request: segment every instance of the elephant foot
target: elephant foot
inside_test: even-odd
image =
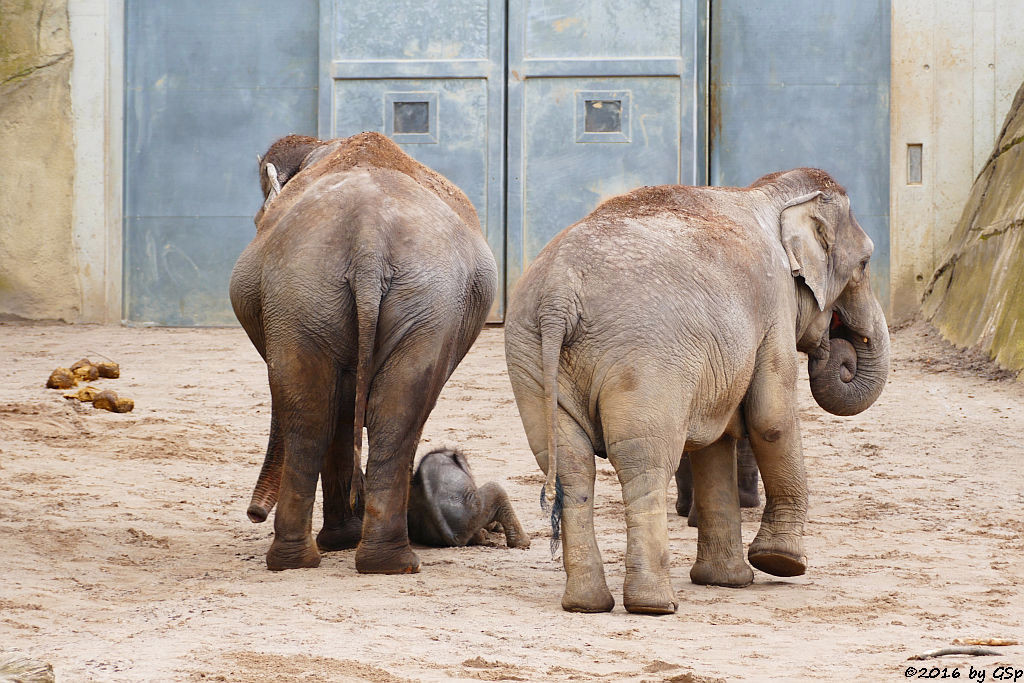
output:
[[[361,539],[362,525],[361,519],[357,517],[352,517],[343,521],[340,526],[329,527],[325,525],[317,535],[316,542],[320,552],[327,552],[355,548]]]
[[[803,551],[801,538],[790,535],[777,535],[765,539],[766,534],[763,527],[748,549],[748,559],[751,565],[763,572],[776,576],[785,577],[799,576],[806,572],[806,557]]]
[[[690,577],[693,583],[699,585],[714,585],[726,587],[739,588],[750,585],[753,581],[753,571],[742,559],[726,562],[712,562],[698,559],[691,568]]]
[[[380,547],[368,546],[361,541],[357,547],[355,558],[356,572],[368,574],[407,574],[418,573],[420,569],[420,559],[407,543],[404,547],[384,549]]]
[[[272,571],[279,571],[288,569],[309,568],[319,567],[320,561],[320,555],[311,538],[298,542],[291,542],[281,541],[276,536],[266,556],[267,568]]]
[[[678,516],[684,517],[689,516],[692,505],[692,501],[681,496],[678,496],[676,502],[676,511]]]
[[[696,506],[694,504],[690,509],[689,513],[687,516],[687,527],[697,528],[699,525],[699,517]]]
[[[509,548],[526,549],[530,548],[531,542],[529,536],[524,533],[506,533],[506,546]]]
[[[802,575],[806,572],[806,557],[777,550],[756,550],[752,545],[748,554],[749,563],[762,572],[781,577],[790,577]]]
[[[568,581],[562,600],[562,608],[566,611],[572,612],[591,613],[610,612],[614,607],[615,601],[606,585],[602,590],[579,591],[571,590]]]
[[[667,578],[661,579],[651,576],[645,576],[627,572],[623,593],[623,601],[625,609],[630,613],[660,615],[676,613],[678,607],[678,603],[670,582]]]

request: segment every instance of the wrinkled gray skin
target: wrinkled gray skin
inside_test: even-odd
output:
[[[318,566],[321,551],[355,547],[355,569],[369,573],[403,573],[419,571],[419,561],[409,544],[406,509],[414,454],[423,426],[443,386],[482,328],[496,289],[496,267],[468,198],[441,176],[415,162],[383,135],[367,133],[331,142],[291,135],[274,143],[259,163],[265,202],[256,217],[257,235],[239,258],[232,275],[230,293],[236,315],[267,365],[272,401],[272,417],[266,458],[249,507],[250,519],[261,523],[277,502],[273,542],[267,553],[267,566],[273,570]],[[310,522],[318,478],[322,481],[324,524],[314,543]],[[370,438],[365,480],[359,463],[364,423]]]
[[[743,587],[754,577],[743,557],[734,441],[748,434],[767,495],[760,528],[747,554],[752,565],[778,577],[803,574],[806,566],[803,538],[807,507],[807,490],[794,393],[799,350],[809,354],[812,393],[823,408],[837,414],[853,414],[868,408],[885,386],[889,365],[889,338],[882,310],[869,288],[868,263],[873,245],[852,214],[847,194],[828,174],[816,169],[798,169],[766,176],[746,188],[667,186],[641,189],[609,200],[549,243],[519,281],[511,297],[506,320],[506,358],[515,396],[531,449],[548,478],[544,493],[554,499],[556,476],[564,491],[562,528],[566,584],[561,604],[567,611],[609,611],[615,604],[606,582],[593,524],[595,454],[606,456],[617,471],[625,506],[627,537],[623,602],[629,612],[670,613],[678,608],[670,579],[666,508],[667,486],[685,450],[691,461],[699,520],[697,558],[689,574],[695,583]]]
[[[530,541],[520,524],[504,489],[493,481],[477,488],[466,457],[460,450],[436,449],[423,456],[412,480],[408,511],[408,525],[410,540],[421,544],[440,547],[455,547],[482,542],[485,529],[499,524],[509,548],[529,548]]]
[[[756,460],[747,438],[736,440],[737,479],[740,507],[755,508],[761,504],[758,486],[759,479]],[[686,516],[688,527],[698,527],[699,518],[693,495],[693,478],[689,455],[683,452],[675,476],[677,493],[676,508],[678,516]]]

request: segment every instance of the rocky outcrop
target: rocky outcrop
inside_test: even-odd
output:
[[[961,347],[975,347],[987,353],[1002,367],[1019,373],[1018,378],[1024,377],[1024,328],[1024,84],[1015,97],[991,156],[975,181],[963,213],[940,262],[923,296],[923,314],[948,340]]]
[[[81,303],[72,237],[72,194],[74,175],[73,129],[70,80],[72,53],[66,0],[0,0],[0,317],[76,319]]]

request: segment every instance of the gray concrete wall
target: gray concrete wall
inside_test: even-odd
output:
[[[963,211],[974,180],[986,162],[1017,89],[1024,79],[1024,4],[1019,0],[892,0],[891,149],[891,321],[900,322],[911,318],[920,309],[920,298]],[[921,144],[923,160],[921,184],[908,183],[907,145]]]
[[[77,320],[81,313],[81,292],[77,276],[79,267],[72,241],[72,198],[75,167],[70,83],[72,52],[66,0],[0,0],[0,317]]]

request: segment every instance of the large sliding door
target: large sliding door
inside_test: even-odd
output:
[[[693,0],[652,0],[642,3],[601,0],[581,3],[570,0],[510,0],[508,34],[509,76],[507,257],[506,274],[509,290],[546,243],[560,231],[586,215],[604,199],[642,185],[703,182],[704,156],[701,132],[702,79],[705,26],[701,3]]]

